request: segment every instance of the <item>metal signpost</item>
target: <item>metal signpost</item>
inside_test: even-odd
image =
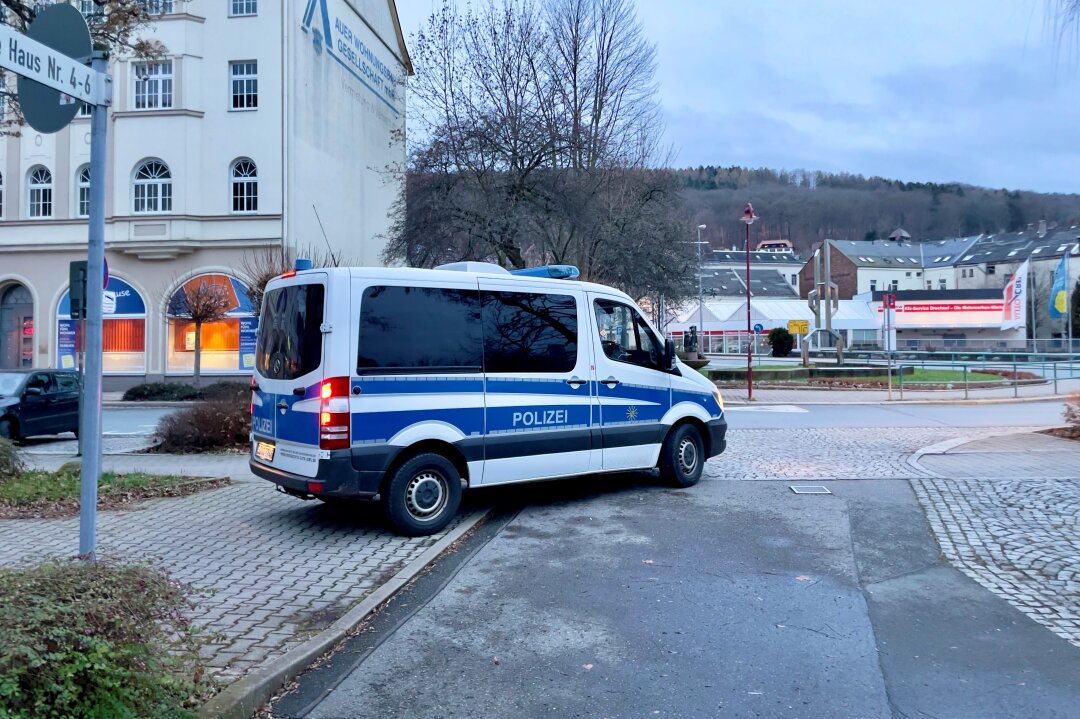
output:
[[[751,302],[752,296],[751,285],[750,242],[749,229],[751,224],[758,218],[754,213],[751,203],[748,202],[740,219],[745,225],[745,248],[746,270],[746,312],[748,341],[747,350],[747,381],[748,401],[753,401],[753,383],[752,352],[755,338],[751,332]]]
[[[0,66],[18,75],[18,94],[23,114],[30,126],[41,133],[54,133],[66,126],[78,111],[79,101],[92,105],[91,126],[90,201],[85,303],[87,322],[84,340],[86,362],[81,407],[81,435],[85,435],[80,492],[80,556],[93,560],[96,546],[96,508],[101,462],[101,404],[103,291],[105,275],[104,232],[107,109],[111,102],[111,79],[107,73],[106,53],[93,51],[89,29],[81,13],[71,5],[60,4],[42,7],[24,35],[7,26],[0,25]]]

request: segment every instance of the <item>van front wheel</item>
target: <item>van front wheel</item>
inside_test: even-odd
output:
[[[698,482],[702,474],[705,458],[704,445],[699,431],[692,424],[683,424],[669,434],[661,450],[659,466],[661,476],[666,483],[678,487],[690,487]]]
[[[443,456],[435,453],[424,453],[409,459],[396,470],[387,484],[382,499],[383,510],[389,522],[397,532],[410,536],[424,536],[433,534],[445,528],[454,517],[459,507],[461,498],[461,482],[460,475],[453,463]]]

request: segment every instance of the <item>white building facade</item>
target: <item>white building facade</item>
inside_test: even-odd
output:
[[[389,223],[388,212],[401,191],[404,165],[405,79],[412,70],[392,0],[154,0],[146,4],[157,14],[145,34],[164,43],[166,56],[150,62],[120,57],[111,62],[115,98],[109,112],[106,188],[106,252],[110,281],[106,293],[104,330],[106,389],[160,378],[191,376],[194,360],[194,329],[182,317],[187,291],[206,282],[226,287],[232,306],[225,320],[202,328],[203,374],[223,376],[251,374],[257,321],[243,281],[242,265],[267,252],[299,254],[312,247],[354,264],[379,265]],[[45,136],[26,126],[19,137],[0,138],[0,368],[71,366],[81,344],[77,324],[69,318],[68,263],[86,257],[89,181],[89,117],[81,116],[59,133]],[[92,13],[94,3],[74,2],[78,8]]]

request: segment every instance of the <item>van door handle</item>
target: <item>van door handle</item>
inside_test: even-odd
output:
[[[287,403],[283,400],[281,400],[276,406],[278,410],[285,411],[288,407]]]
[[[587,380],[582,379],[577,377],[572,377],[564,381],[569,385],[575,389],[585,384],[587,384]]]
[[[613,387],[618,385],[622,383],[617,379],[612,376],[608,376],[610,377],[599,381],[606,386]]]

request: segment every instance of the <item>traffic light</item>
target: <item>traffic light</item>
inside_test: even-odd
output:
[[[86,319],[86,306],[87,260],[69,262],[69,287],[70,309],[70,318],[78,320]]]

